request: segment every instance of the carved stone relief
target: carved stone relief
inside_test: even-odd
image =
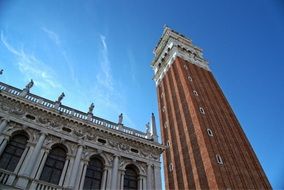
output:
[[[63,134],[71,136],[75,138],[84,140],[89,141],[100,146],[104,146],[114,150],[123,152],[127,155],[131,152],[131,155],[138,157],[147,158],[158,160],[160,156],[160,149],[154,148],[143,144],[137,143],[133,140],[128,139],[124,139],[118,136],[113,135],[89,126],[79,124],[51,114],[23,104],[9,100],[0,96],[1,101],[0,102],[0,109],[6,112],[8,111],[16,117],[20,117],[23,115],[29,114],[35,116],[35,120],[32,120],[34,123],[45,128],[56,131],[58,135]],[[44,145],[46,148],[50,147],[54,144],[60,142],[60,138],[55,137],[50,135],[47,135]],[[17,129],[24,128],[21,126],[14,125],[16,126],[8,126],[4,132],[12,134],[11,133]],[[69,147],[71,154],[75,154],[77,149],[77,145],[70,145]],[[32,142],[36,142],[39,136],[39,132],[32,132],[29,134],[36,134],[36,136],[32,137]],[[98,138],[104,139],[107,143],[102,143],[97,141]],[[137,153],[130,151],[131,148],[138,150]],[[69,141],[62,143],[65,144],[70,144]],[[112,158],[112,156],[108,156],[108,158]]]
[[[29,142],[33,144],[36,144],[39,137],[39,132],[33,129],[29,128],[25,129],[24,131],[28,133],[30,137]]]
[[[50,119],[46,117],[38,117],[37,120],[38,122],[45,125],[46,124],[50,122]]]
[[[118,149],[119,147],[119,143],[115,141],[111,140],[108,140],[109,144],[112,148]]]
[[[119,164],[119,169],[121,170],[125,170],[125,168],[126,166],[131,164],[135,165],[138,169],[139,170],[139,174],[144,175],[146,175],[147,167],[147,163],[141,162],[137,162],[139,161],[129,159],[124,157],[120,157]]]
[[[105,152],[103,153],[102,153],[105,158],[106,164],[106,165],[111,166],[113,161],[113,155]]]
[[[16,115],[21,116],[25,114],[25,110],[23,105],[19,104],[16,104],[16,106],[10,109],[9,113]]]
[[[131,147],[125,144],[121,143],[119,145],[120,150],[125,151],[129,151],[130,148]]]
[[[48,135],[45,140],[43,144],[43,148],[44,147],[48,149],[49,149],[53,146],[52,145],[60,142],[60,138],[59,137],[51,136],[53,135]]]
[[[137,162],[136,166],[139,168],[140,174],[145,175],[147,175],[146,170],[147,172],[147,164],[146,163],[138,162]]]

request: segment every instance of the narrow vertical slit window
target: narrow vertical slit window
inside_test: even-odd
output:
[[[207,128],[207,132],[209,136],[213,137],[213,133],[211,129]]]
[[[192,81],[192,77],[190,76],[188,76],[188,80],[191,81]]]
[[[168,147],[170,147],[170,143],[168,139],[166,145]]]
[[[201,107],[199,107],[200,113],[205,114],[205,112],[203,108]]]
[[[165,106],[162,107],[162,112],[165,112]]]
[[[167,128],[168,124],[167,125],[167,120],[164,124],[164,128]]]
[[[172,172],[173,170],[173,164],[171,162],[169,165],[169,171]]]
[[[217,163],[221,165],[223,165],[223,161],[220,155],[218,153],[216,156]]]

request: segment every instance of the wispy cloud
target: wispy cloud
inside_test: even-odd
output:
[[[102,46],[102,48],[100,52],[100,71],[96,76],[96,78],[99,84],[101,85],[110,92],[114,91],[113,86],[113,78],[111,73],[110,62],[108,52],[108,48],[106,42],[106,37],[102,35],[100,35],[100,39]]]
[[[140,85],[137,80],[136,75],[136,67],[135,69],[136,62],[135,57],[132,50],[130,49],[128,49],[127,53],[128,59],[130,66],[130,73],[132,81],[135,85],[135,86],[140,88]]]
[[[29,79],[34,79],[36,85],[37,85],[42,88],[50,90],[50,88],[60,88],[61,84],[57,81],[55,76],[53,75],[54,71],[39,59],[34,56],[34,55],[26,53],[23,48],[19,49],[10,44],[5,37],[2,31],[1,32],[1,41],[8,51],[13,54],[16,58],[16,63],[20,72],[24,75],[26,79],[31,80]]]
[[[77,77],[72,63],[65,49],[62,44],[59,34],[50,29],[46,27],[41,27],[41,29],[48,37],[56,46],[59,52],[64,60],[64,62],[66,65],[68,69],[72,79],[74,83],[78,86],[79,86],[79,82],[78,77]]]
[[[94,88],[94,95],[97,99],[97,103],[105,108],[105,110],[113,112],[118,115],[121,111],[124,115],[124,119],[130,126],[135,128],[136,126],[127,113],[125,108],[126,106],[126,98],[121,89],[118,88],[118,81],[114,81],[113,78],[111,67],[111,62],[109,58],[109,54],[107,42],[106,38],[104,35],[100,35],[101,49],[100,47],[99,57],[99,61],[100,67],[96,75],[97,83]]]
[[[58,34],[53,31],[48,29],[45,27],[41,27],[42,31],[46,33],[51,40],[58,46],[60,46],[61,42],[59,37]]]

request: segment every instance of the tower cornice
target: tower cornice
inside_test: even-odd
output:
[[[203,54],[202,49],[192,44],[192,41],[184,36],[167,27],[165,27],[163,34],[161,38],[153,52],[155,56],[152,62],[152,67],[154,71],[154,80],[157,86],[171,65],[176,58],[179,57],[206,70],[210,71],[207,61],[203,58]]]

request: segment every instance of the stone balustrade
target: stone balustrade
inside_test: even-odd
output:
[[[2,169],[0,169],[0,189],[3,188],[5,188],[12,187],[17,178],[18,177],[16,173],[12,172]],[[52,184],[42,181],[33,179],[29,179],[31,185],[31,189],[40,190],[63,190],[66,189],[62,187],[57,185]]]
[[[112,129],[121,131],[124,133],[136,136],[142,138],[147,139],[147,134],[143,132],[134,129],[121,125],[120,126],[116,123],[107,120],[94,116],[90,118],[88,117],[88,113],[85,113],[75,109],[69,107],[64,105],[60,105],[57,109],[55,106],[55,102],[41,97],[33,94],[29,93],[23,97],[21,96],[20,95],[22,91],[22,90],[6,84],[1,82],[0,83],[0,92],[2,93],[6,93],[15,97],[23,99],[28,102],[33,103],[46,109],[54,110],[60,113],[61,114],[65,115],[74,119],[80,120],[84,122],[90,123],[94,125],[97,125]]]

